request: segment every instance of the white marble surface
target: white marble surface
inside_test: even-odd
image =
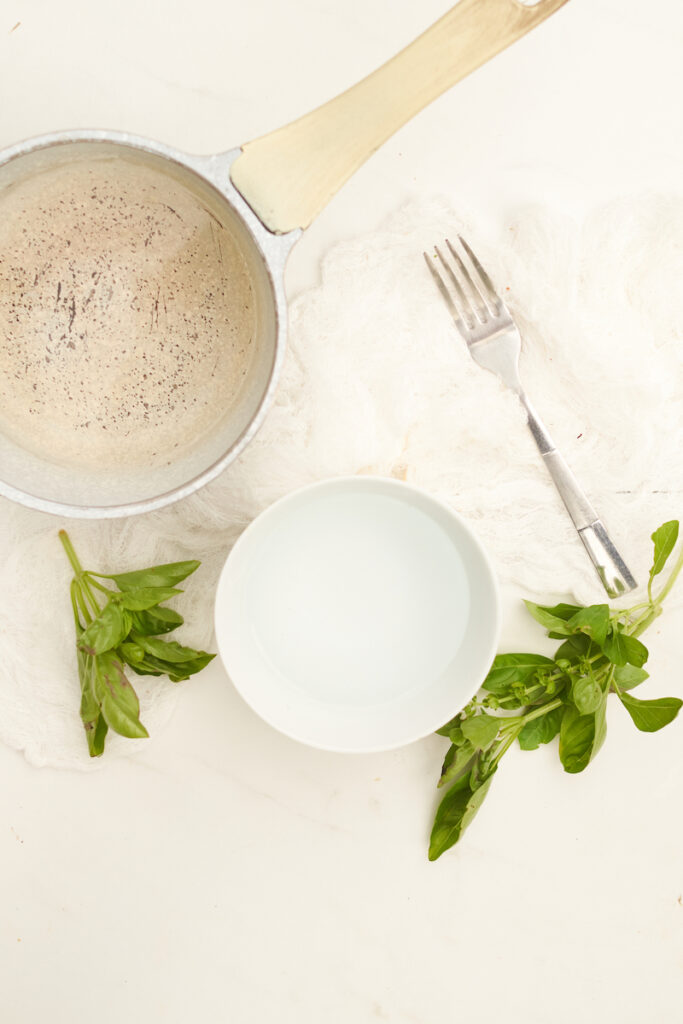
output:
[[[683,997],[683,825],[680,811],[681,725],[653,737],[637,733],[620,708],[611,708],[608,744],[588,773],[574,778],[561,773],[554,750],[509,754],[479,818],[461,846],[431,866],[425,853],[443,744],[437,737],[387,755],[345,756],[312,751],[272,732],[244,706],[216,665],[188,685],[172,725],[140,756],[90,775],[31,769],[15,752],[0,748],[0,961],[2,1021],[8,1024],[228,1021],[232,1024],[370,1024],[375,1021],[415,1024],[457,1019],[533,1024],[679,1022]],[[677,0],[572,0],[549,23],[433,105],[375,155],[323,213],[293,252],[287,282],[291,294],[317,280],[319,258],[331,241],[369,228],[411,194],[441,192],[493,218],[530,199],[581,211],[599,199],[646,189],[679,189],[683,146],[680,117],[683,10]],[[327,98],[382,61],[448,8],[447,0],[321,0],[284,4],[271,0],[117,0],[4,0],[0,6],[0,145],[53,128],[105,126],[149,135],[195,152],[223,149],[265,132]],[[681,693],[677,643],[682,623],[673,615],[651,633],[651,693]],[[508,592],[504,640],[511,646],[537,641]]]

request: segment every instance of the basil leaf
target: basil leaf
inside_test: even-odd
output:
[[[78,645],[81,650],[90,655],[99,655],[116,647],[125,639],[131,627],[132,621],[129,613],[114,600],[110,600],[100,613],[81,634],[78,641]]]
[[[172,609],[163,607],[156,607],[152,609],[133,613],[132,617],[133,627],[135,631],[144,635],[156,635],[165,634],[174,630],[185,622],[182,615]]]
[[[453,783],[460,777],[471,769],[472,763],[476,756],[476,752],[472,744],[465,742],[460,748],[452,744],[447,753],[442,767],[441,776],[438,783],[438,789]]]
[[[601,703],[594,713],[595,723],[595,736],[591,755],[591,759],[594,758],[601,748],[606,738],[607,730],[606,719],[607,693],[605,693]]]
[[[533,617],[537,621],[549,631],[557,631],[564,635],[571,631],[566,628],[567,619],[562,615],[558,615],[557,610],[563,606],[542,606],[526,600],[524,602],[529,612]],[[575,611],[580,610],[576,607]]]
[[[566,660],[572,663],[576,663],[580,661],[584,658],[592,656],[595,651],[595,646],[591,638],[586,633],[577,633],[566,640],[557,650],[555,654],[556,661],[561,660]]]
[[[101,756],[104,752],[106,736],[109,728],[103,716],[99,714],[93,730],[87,732],[86,734],[90,756],[95,757]]]
[[[578,678],[573,684],[571,690],[571,698],[580,715],[586,715],[595,712],[603,698],[603,691],[601,687],[592,675],[587,675]]]
[[[649,673],[641,668],[627,664],[615,668],[613,678],[615,683],[619,690],[623,691],[627,691],[634,688],[644,681],[649,677]]]
[[[525,653],[513,653],[496,656],[492,666],[481,687],[489,692],[500,696],[508,691],[512,683],[528,681],[541,666],[553,666],[552,659],[540,655]]]
[[[108,727],[101,715],[99,704],[95,695],[94,686],[94,658],[77,648],[77,657],[81,694],[80,715],[86,735],[90,757],[100,756],[104,750],[105,739]]]
[[[470,790],[474,793],[485,784],[495,772],[497,766],[492,764],[485,757],[479,756],[475,761],[471,771],[469,780]]]
[[[677,541],[679,532],[679,523],[676,519],[663,524],[650,536],[654,544],[654,558],[652,567],[649,576],[650,582],[662,571]]]
[[[143,588],[154,588],[173,587],[193,573],[201,563],[195,560],[161,565],[137,571],[120,574],[101,574],[91,573],[102,578],[113,580],[121,591],[128,591]]]
[[[146,660],[140,661],[136,661],[130,660],[122,654],[122,661],[135,671],[136,674],[142,676],[150,676],[159,677],[167,674],[166,668],[160,668],[153,665]]]
[[[457,843],[463,833],[473,819],[486,796],[490,786],[495,768],[482,784],[473,792],[468,783],[466,776],[449,789],[438,807],[430,839],[429,860],[434,862],[447,850]]]
[[[521,749],[526,750],[535,750],[542,744],[547,744],[558,734],[565,709],[563,705],[553,709],[545,714],[526,723],[520,732],[518,738]]]
[[[587,606],[579,610],[568,622],[567,626],[570,631],[584,633],[591,637],[598,645],[602,645],[606,637],[610,624],[610,611],[607,604]]]
[[[124,644],[118,649],[123,660],[139,675],[150,675],[154,676],[167,675],[172,682],[184,681],[200,671],[214,659],[215,655],[196,651],[197,657],[189,661],[177,662],[169,662],[145,652],[143,659],[138,656],[136,648],[140,645],[134,644]]]
[[[609,607],[605,604],[584,607],[562,604],[551,606],[541,606],[525,600],[527,608],[534,618],[547,628],[550,636],[555,639],[570,636],[575,633],[585,633],[600,644],[605,637],[609,626],[610,618]]]
[[[437,735],[441,735],[446,737],[450,737],[451,730],[452,730],[460,725],[460,712],[443,726],[439,729],[435,731]]]
[[[612,663],[618,666],[630,664],[639,668],[648,660],[648,650],[637,638],[624,633],[622,629],[618,627],[613,627],[601,646],[603,651]]]
[[[559,751],[560,759],[566,772],[571,773],[579,773],[585,769],[604,738],[599,736],[599,723],[597,713],[582,715],[573,705],[569,705],[565,710],[560,729],[560,744]]]
[[[467,804],[461,823],[461,834],[469,826],[476,815],[484,800],[490,787],[496,768],[493,768],[482,783],[474,792]]]
[[[138,674],[143,675],[159,676],[167,674],[167,670],[166,666],[161,667],[153,663],[154,659],[151,659],[141,647],[136,643],[129,641],[122,644],[118,647],[116,652],[124,662]]]
[[[181,663],[194,661],[204,656],[204,652],[185,647],[174,641],[166,641],[132,631],[131,640],[142,648],[147,654],[176,666],[181,665]]]
[[[189,679],[191,675],[198,673],[210,663],[215,658],[215,654],[209,654],[201,652],[197,658],[192,661],[181,663],[175,666],[169,666],[166,670],[170,681],[175,683]]]
[[[627,694],[620,695],[621,701],[638,729],[645,732],[655,732],[667,725],[675,719],[682,705],[683,701],[677,698],[663,698],[651,700],[641,700]]]
[[[531,602],[525,601],[526,606],[530,610],[532,615],[535,613],[530,609],[533,608],[542,612],[551,615],[554,619],[558,619],[565,622],[572,618],[583,607],[565,603],[561,603],[551,606],[532,605]]]
[[[627,663],[640,669],[648,659],[649,654],[648,650],[642,642],[635,637],[626,635],[625,639],[625,643]]]
[[[81,705],[80,714],[86,732],[94,730],[95,724],[99,714],[99,706],[95,697],[93,683],[93,658],[77,647],[77,660],[81,693]]]
[[[452,764],[457,753],[457,749],[455,745],[451,744],[444,758],[441,771],[440,780],[437,785],[441,785],[441,780]]]
[[[497,737],[501,723],[499,719],[485,714],[481,714],[476,716],[467,718],[462,722],[461,730],[465,738],[478,750],[487,750]]]
[[[139,703],[136,693],[125,675],[120,661],[110,652],[106,652],[95,659],[95,671],[94,682],[95,694],[99,703],[104,720],[108,726],[121,735],[131,738],[148,737],[147,731],[139,719]]]
[[[116,650],[117,655],[118,655],[129,664],[134,665],[135,663],[144,661],[145,657],[145,650],[138,644],[131,640],[127,640],[119,645]]]
[[[101,713],[95,690],[94,680],[95,674],[95,658],[77,648],[77,660],[81,693],[80,716],[85,730],[89,753],[91,757],[101,756],[104,750],[108,726]]]
[[[164,601],[168,600],[183,591],[176,588],[166,587],[146,587],[123,592],[117,602],[123,607],[131,611],[144,611],[155,607]]]
[[[459,724],[449,730],[448,737],[453,745],[458,746],[463,745],[466,741],[462,729]]]
[[[625,635],[622,630],[618,626],[612,629],[601,646],[603,651],[612,663],[618,666],[623,666],[627,664],[625,640]]]

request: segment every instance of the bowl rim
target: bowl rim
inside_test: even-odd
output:
[[[221,637],[226,632],[219,618],[219,606],[234,554],[248,544],[256,529],[261,529],[264,522],[277,517],[281,509],[296,500],[332,487],[353,488],[370,483],[380,484],[398,495],[413,494],[442,512],[457,523],[479,555],[488,577],[492,598],[491,613],[488,619],[490,635],[480,662],[486,666],[475,674],[477,682],[467,689],[467,696],[458,707],[454,707],[450,718],[458,714],[477,693],[497,652],[502,626],[502,606],[500,585],[490,556],[467,520],[447,501],[436,496],[424,488],[400,479],[374,474],[355,474],[329,477],[290,491],[268,506],[250,522],[230,549],[219,575],[214,603],[214,627],[219,658],[230,682],[242,700],[260,719],[283,735],[314,749],[338,753],[378,753],[399,749],[433,734],[446,723],[440,720],[425,728],[421,727],[414,734],[406,735],[394,742],[353,746],[345,746],[312,740],[309,736],[284,728],[260,707],[255,707],[253,702],[230,673]]]

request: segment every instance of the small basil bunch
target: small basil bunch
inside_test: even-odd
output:
[[[104,750],[108,729],[130,738],[148,737],[148,732],[140,720],[139,700],[124,670],[125,664],[139,675],[168,676],[172,682],[185,680],[205,667],[216,656],[159,638],[174,630],[183,623],[183,616],[163,604],[183,591],[176,587],[201,565],[198,561],[177,562],[128,573],[110,575],[83,570],[66,531],[62,530],[59,535],[75,574],[71,584],[71,600],[75,624],[81,696],[80,712],[91,757],[100,756]],[[116,591],[104,584],[103,580],[113,581]]]
[[[563,641],[551,659],[537,654],[498,654],[482,686],[483,692],[437,733],[450,739],[438,785],[448,789],[436,812],[428,853],[432,861],[458,842],[484,800],[502,757],[516,739],[523,750],[533,750],[559,736],[559,757],[566,773],[579,773],[585,769],[598,752],[606,737],[606,706],[611,693],[619,699],[640,731],[655,732],[674,720],[683,702],[678,698],[638,699],[629,692],[649,677],[644,667],[649,651],[638,638],[661,613],[663,603],[683,567],[682,551],[665,585],[654,595],[654,584],[677,544],[679,521],[669,521],[653,533],[654,557],[649,576],[646,600],[628,609],[611,609],[606,603],[584,607],[564,603],[548,606],[525,602],[530,614],[546,629],[549,637]]]

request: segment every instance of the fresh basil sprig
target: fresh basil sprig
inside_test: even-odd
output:
[[[609,695],[614,693],[626,709],[638,730],[654,733],[674,720],[683,703],[679,698],[640,700],[629,692],[649,677],[644,668],[649,652],[638,638],[661,613],[663,602],[683,568],[682,550],[664,586],[654,595],[653,586],[675,548],[680,528],[676,520],[665,523],[652,534],[654,558],[648,581],[647,600],[628,609],[611,609],[606,603],[584,607],[561,603],[551,607],[525,602],[530,613],[546,630],[550,638],[563,640],[552,659],[536,654],[501,654],[496,657],[478,697],[438,732],[451,742],[443,764],[439,786],[448,788],[436,812],[429,847],[429,860],[435,860],[458,841],[482,804],[503,755],[516,740],[523,750],[533,750],[559,736],[559,757],[566,773],[582,772],[598,752],[606,737],[606,708]]]
[[[183,617],[174,610],[163,606],[163,602],[183,592],[175,586],[194,572],[201,563],[195,560],[167,564],[129,573],[110,575],[83,570],[66,531],[61,530],[59,536],[75,574],[71,584],[71,601],[74,615],[81,696],[80,712],[91,757],[100,756],[104,750],[108,729],[130,738],[148,737],[148,733],[141,721],[138,698],[123,668],[127,665],[140,675],[168,676],[172,682],[184,681],[204,667],[216,656],[159,638],[183,624]],[[112,580],[117,590],[105,585],[102,580]]]

